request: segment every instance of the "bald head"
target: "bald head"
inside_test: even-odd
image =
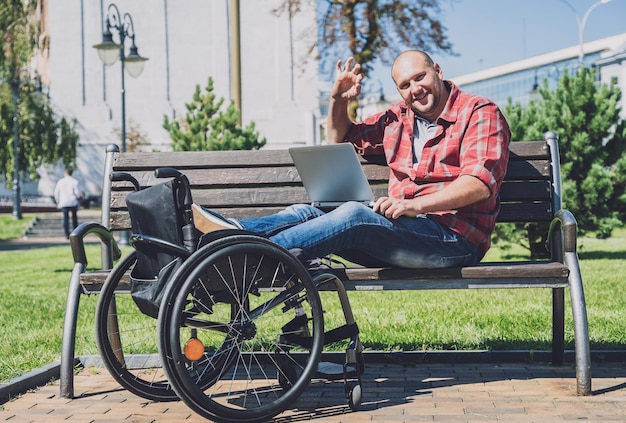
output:
[[[443,79],[443,73],[438,64],[434,63],[431,57],[423,51],[417,50],[410,50],[402,53],[396,58],[392,67],[392,78],[395,83],[399,93],[407,105],[419,116],[430,121],[434,121],[444,109],[449,93]]]
[[[401,68],[411,67],[415,67],[416,63],[420,65],[420,67],[433,68],[435,63],[430,56],[426,53],[420,50],[409,50],[401,53],[397,56],[393,63],[391,71],[392,78],[397,85],[397,81],[398,82],[395,75],[397,70]]]

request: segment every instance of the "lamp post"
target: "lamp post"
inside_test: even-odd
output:
[[[108,8],[105,23],[105,29],[102,35],[102,42],[93,46],[98,52],[99,57],[106,66],[110,66],[114,64],[119,57],[121,64],[121,109],[122,121],[121,132],[122,152],[126,152],[126,126],[125,93],[125,78],[124,69],[133,77],[136,78],[142,73],[145,63],[148,59],[139,55],[137,47],[135,43],[135,33],[133,21],[131,15],[127,13],[121,15],[118,8],[115,4],[111,3]],[[128,231],[122,231],[120,235],[120,244],[124,245],[128,245]],[[129,54],[125,54],[125,43],[126,39],[131,39],[131,44]],[[114,43],[112,30],[116,33],[120,43]]]
[[[531,91],[528,92],[529,101],[536,101],[541,99],[541,96],[539,92],[539,82],[538,75],[540,70],[546,69],[546,66],[534,68],[534,80]],[[559,67],[555,64],[551,64],[544,73],[545,77],[542,79],[546,80],[549,78],[554,78],[558,84],[559,74]]]
[[[18,106],[19,84],[19,78],[17,78],[11,83],[12,87],[12,92],[14,111],[13,121],[14,133],[14,143],[13,147],[14,157],[14,168],[13,191],[13,204],[12,215],[14,219],[22,219],[21,202],[21,191],[19,177],[19,140],[18,117]]]
[[[18,220],[22,219],[21,196],[19,156],[19,94],[20,84],[23,72],[29,68],[21,68],[11,82],[13,106],[14,110],[13,119],[14,138],[13,143],[14,173],[13,178],[13,199],[12,214],[13,218]],[[45,100],[41,98],[45,96],[42,89],[41,78],[35,69],[34,85],[34,91],[30,94],[37,105],[42,105]]]
[[[115,4],[111,3],[108,8],[105,20],[105,29],[102,35],[102,42],[93,46],[98,52],[100,58],[106,66],[110,66],[114,64],[119,57],[121,64],[121,105],[122,123],[121,132],[122,152],[126,151],[125,86],[125,78],[124,69],[133,77],[136,78],[142,73],[145,63],[148,59],[139,55],[137,47],[135,43],[135,32],[132,18],[130,14],[126,13],[122,16],[118,8]],[[132,41],[128,55],[124,54],[125,42],[128,37]],[[119,39],[119,44],[113,41],[113,30]]]
[[[564,3],[572,10],[576,17],[578,28],[579,50],[579,63],[581,67],[584,66],[583,34],[586,23],[589,16],[592,11],[599,6],[610,2],[612,0],[600,0],[595,3],[588,8],[581,19],[575,8],[566,0],[560,0]]]

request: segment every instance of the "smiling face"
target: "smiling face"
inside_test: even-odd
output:
[[[400,54],[396,59],[392,68],[392,77],[401,96],[408,106],[419,116],[430,121],[434,121],[444,109],[449,93],[443,81],[443,73],[438,64],[433,63],[431,59],[423,53],[418,51],[410,51]]]

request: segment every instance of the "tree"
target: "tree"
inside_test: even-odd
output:
[[[245,129],[238,125],[239,114],[232,101],[224,112],[220,110],[224,102],[223,97],[216,101],[216,96],[213,92],[214,86],[213,80],[210,76],[203,94],[198,83],[193,94],[192,102],[186,104],[187,113],[183,120],[170,120],[165,114],[163,126],[169,133],[172,140],[172,147],[174,151],[201,151],[224,150],[245,150],[258,149],[265,145],[266,138],[259,139],[259,134],[255,130],[255,125],[252,121]]]
[[[622,93],[615,79],[607,84],[597,84],[594,69],[582,68],[571,75],[567,70],[559,80],[555,90],[549,90],[545,79],[539,91],[542,100],[530,102],[524,109],[519,103],[513,105],[510,99],[504,111],[510,125],[514,140],[541,139],[546,131],[553,130],[558,134],[561,165],[563,206],[571,211],[577,219],[580,234],[592,232],[600,238],[609,237],[613,229],[623,224],[626,213],[626,130],[621,114],[620,101]],[[531,234],[547,233],[534,227],[517,227],[516,230],[524,230]],[[511,234],[499,232],[499,239],[511,239]],[[546,241],[534,234],[535,244],[541,245]],[[536,247],[530,251],[537,256],[539,251]]]
[[[150,146],[150,142],[146,133],[142,131],[140,125],[135,121],[131,118],[128,123],[128,127],[126,133],[127,144],[126,147],[126,151],[131,152],[138,152],[143,151],[146,147]],[[113,130],[117,138],[121,138],[121,127],[118,127]]]
[[[338,58],[344,59],[348,56],[353,56],[362,67],[362,73],[367,76],[377,59],[388,65],[403,49],[418,49],[431,53],[438,51],[452,53],[452,47],[445,34],[446,29],[437,18],[440,11],[439,0],[326,0],[320,9],[321,17],[318,26],[320,33],[319,38],[308,50],[309,55],[316,51],[324,69],[328,70],[328,65],[334,66]],[[300,11],[301,5],[307,1],[317,4],[317,0],[285,0],[274,12],[278,15],[288,13],[290,18]]]
[[[34,17],[38,6],[38,0],[5,0],[0,6],[0,32],[3,44],[0,55],[0,171],[6,175],[13,175],[15,168],[15,160],[13,152],[14,139],[13,120],[15,111],[13,97],[16,88],[18,96],[18,169],[30,175],[33,179],[37,177],[37,168],[43,165],[53,165],[61,161],[64,166],[74,166],[78,136],[74,130],[75,122],[56,115],[48,102],[36,102],[33,96],[36,90],[35,83],[29,78],[32,74],[28,66],[31,61],[37,45],[41,47],[40,38],[38,23]],[[12,178],[6,178],[8,186],[12,184]]]

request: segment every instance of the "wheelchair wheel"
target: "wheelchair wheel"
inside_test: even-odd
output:
[[[319,295],[306,269],[296,258],[280,247],[265,239],[254,235],[232,235],[212,242],[201,248],[185,261],[166,290],[159,314],[159,341],[164,369],[175,390],[190,408],[206,418],[220,422],[257,422],[271,417],[287,409],[308,385],[315,372],[323,345],[323,319]]]
[[[164,374],[158,349],[157,320],[141,313],[131,296],[128,288],[127,273],[136,264],[136,255],[134,251],[123,258],[110,273],[103,286],[96,308],[96,338],[98,347],[105,366],[118,383],[131,392],[146,399],[157,401],[170,401],[179,399]]]

